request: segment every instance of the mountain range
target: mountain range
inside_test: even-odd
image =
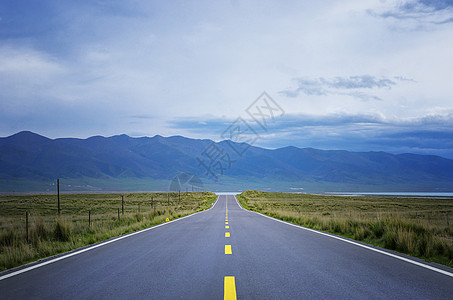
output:
[[[272,150],[230,141],[213,142],[207,139],[191,139],[180,136],[164,137],[160,136],[133,138],[126,135],[119,135],[110,137],[94,136],[86,139],[68,138],[50,139],[29,131],[23,131],[8,137],[0,138],[0,192],[8,192],[11,188],[11,182],[27,185],[31,182],[46,182],[61,178],[71,182],[118,182],[149,182],[154,181],[169,182],[179,174],[188,173],[198,176],[209,186],[222,186],[231,185],[245,189],[249,187],[274,190],[293,190],[300,189],[322,191],[352,191],[356,190],[369,191],[453,191],[453,160],[435,156],[411,154],[393,154],[382,152],[353,152],[341,150],[321,150],[310,148],[299,148],[291,146]]]

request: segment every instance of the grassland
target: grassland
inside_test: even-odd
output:
[[[168,219],[170,220],[210,208],[216,199],[216,195],[209,192],[197,192],[193,193],[161,193],[98,194],[65,194],[60,196],[60,217],[57,208],[57,197],[53,195],[0,196],[0,271],[42,258],[64,252],[161,223]],[[27,242],[26,213],[28,213],[28,240]],[[124,200],[124,212],[123,214],[122,195]]]
[[[289,222],[307,227],[340,235],[421,258],[430,261],[453,267],[453,199],[383,197],[371,196],[332,196],[284,193],[272,193],[256,191],[245,191],[237,197],[243,207],[255,211]]]

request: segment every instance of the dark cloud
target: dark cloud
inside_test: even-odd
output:
[[[419,0],[418,3],[422,4],[427,7],[429,7],[436,11],[439,10],[443,10],[448,8],[453,7],[453,0]]]
[[[289,89],[280,91],[280,94],[290,97],[296,97],[301,93],[308,95],[315,95],[319,96],[328,95],[347,95],[363,101],[378,100],[382,100],[378,97],[364,92],[364,90],[379,89],[385,88],[390,89],[398,83],[394,80],[400,81],[404,80],[409,81],[403,77],[394,77],[395,80],[383,77],[379,78],[369,75],[361,75],[359,76],[340,77],[330,78],[324,78],[322,77],[314,79],[298,78],[294,79],[297,86],[295,89]]]
[[[287,114],[284,118],[276,119],[271,129],[282,130],[286,128],[292,128],[308,126],[333,126],[351,124],[383,124],[384,122],[381,116],[377,115],[361,114],[357,114],[353,115],[349,114],[333,114],[321,116],[317,116],[305,114]]]
[[[434,16],[439,15],[439,18],[445,18],[440,14],[450,13],[453,9],[453,1],[449,0],[410,0],[408,1],[398,2],[391,10],[387,10],[382,12],[378,12],[373,10],[366,11],[371,15],[376,17],[400,19],[400,20],[407,19],[421,20],[428,16]],[[453,22],[453,17],[444,20],[438,21],[429,21],[430,23],[437,24],[443,24]]]
[[[387,120],[379,115],[363,114],[354,115],[348,114],[337,114],[320,116],[297,114],[288,114],[269,124],[268,132],[270,136],[262,135],[255,145],[270,148],[277,148],[291,145],[299,147],[310,147],[322,149],[340,149],[352,151],[384,151],[397,154],[404,153],[433,154],[453,159],[453,115],[445,116],[436,115],[407,120]],[[202,135],[216,138],[233,120],[211,118],[202,120],[189,119],[172,122],[172,127],[189,129]]]
[[[311,117],[300,115],[295,115],[283,118],[275,128],[269,128],[270,132],[274,131],[289,144],[301,147],[310,147],[328,149],[343,149],[353,151],[384,151],[394,153],[406,153],[433,154],[453,158],[453,115],[433,115],[407,120],[387,120],[377,115],[344,115],[340,114],[320,117]]]
[[[434,130],[430,131],[422,130],[418,130],[416,131],[408,131],[395,133],[387,135],[387,137],[397,139],[414,139],[422,141],[422,140],[426,142],[435,147],[439,146],[438,143],[431,144],[432,140],[436,140],[443,139],[453,150],[453,131],[445,132],[447,131],[440,131]]]

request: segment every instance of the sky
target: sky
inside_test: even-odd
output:
[[[68,137],[86,138],[95,135],[109,136],[123,134],[134,136],[174,135],[222,140],[224,131],[239,118],[253,127],[257,135],[254,145],[269,148],[290,146],[357,151],[384,151],[394,153],[415,153],[453,157],[453,0],[367,1],[360,0],[318,1],[243,1],[239,0],[199,1],[45,1],[0,0],[0,136],[5,137],[26,129],[51,138]],[[249,109],[264,91],[279,108],[278,114],[270,115],[265,127],[256,126]]]

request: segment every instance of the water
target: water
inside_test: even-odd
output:
[[[215,191],[214,193],[217,195],[236,195],[242,193],[242,191],[238,192],[225,192]]]
[[[370,195],[389,196],[412,197],[449,197],[453,198],[453,192],[326,192],[323,194],[338,195],[344,196],[365,195]],[[242,191],[233,192],[213,191],[217,195],[236,195],[242,193]],[[294,192],[290,192],[297,194],[302,192]]]
[[[334,192],[330,192],[326,194],[345,195],[372,195],[393,196],[402,196],[421,197],[453,197],[453,192],[337,192],[339,193]]]

